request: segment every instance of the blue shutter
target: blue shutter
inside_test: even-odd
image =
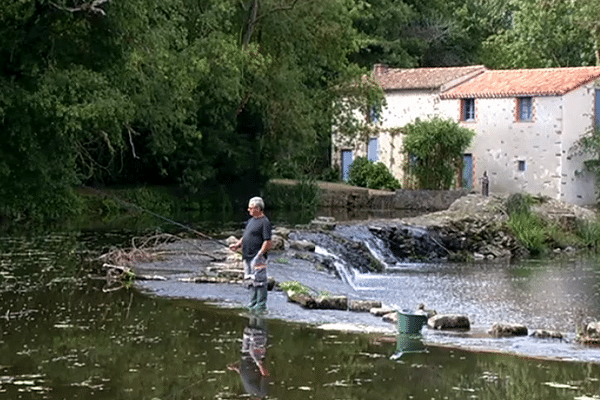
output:
[[[379,160],[378,155],[378,138],[372,138],[369,140],[368,151],[368,160],[373,162],[377,162]]]
[[[342,177],[344,181],[348,181],[348,175],[350,167],[353,161],[353,154],[352,150],[342,150]]]
[[[473,158],[472,154],[464,154],[463,157],[462,183],[462,187],[467,188],[473,188]]]

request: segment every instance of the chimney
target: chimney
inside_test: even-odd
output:
[[[373,75],[376,76],[386,74],[388,70],[388,66],[383,64],[381,64],[377,63],[379,64],[374,64],[373,69]]]

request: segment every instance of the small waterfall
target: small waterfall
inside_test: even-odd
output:
[[[377,260],[383,267],[384,271],[396,270],[401,265],[392,253],[386,243],[371,232],[368,226],[360,225],[353,225],[349,226],[338,226],[334,233],[304,232],[294,234],[294,240],[308,240],[315,243],[315,253],[324,258],[331,260],[331,264],[335,269],[341,280],[355,291],[375,291],[388,290],[384,274],[368,272],[370,257]],[[353,243],[359,243],[363,245],[363,250],[354,248]],[[349,242],[345,242],[335,239],[336,236]]]
[[[398,265],[398,261],[391,252],[383,240],[373,235],[367,226],[361,225],[354,225],[352,226],[346,226],[338,228],[338,232],[346,238],[356,241],[361,241],[367,248],[373,257],[383,265],[385,269],[392,268]]]
[[[349,285],[355,291],[359,290],[355,283],[355,279],[356,271],[346,265],[337,255],[332,253],[325,248],[317,245],[315,249],[315,253],[331,258],[338,274],[345,283]]]

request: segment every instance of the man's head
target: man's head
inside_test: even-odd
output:
[[[254,197],[249,200],[248,208],[249,212],[252,216],[260,216],[262,213],[264,209],[264,202],[262,198],[260,197]]]

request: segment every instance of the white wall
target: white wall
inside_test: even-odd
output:
[[[561,124],[562,114],[561,99],[554,97],[535,97],[533,101],[533,122],[516,122],[516,98],[475,99],[476,113],[475,122],[463,122],[462,125],[475,130],[477,134],[468,152],[472,152],[475,160],[475,176],[479,179],[485,170],[488,174],[491,192],[515,193],[525,191],[534,194],[541,194],[556,198],[560,197],[560,174]],[[525,161],[525,171],[519,171],[519,161]],[[451,100],[457,106],[460,100]]]
[[[383,131],[380,135],[379,147],[380,149],[380,161],[386,165],[394,177],[402,183],[403,178],[404,156],[402,152],[402,134],[397,134],[393,135],[389,131],[385,131],[385,128],[395,128],[402,127],[413,122],[418,118],[425,119],[429,119],[438,113],[437,108],[439,104],[439,96],[436,91],[424,90],[412,90],[410,91],[394,91],[386,92],[387,107],[383,110],[381,120]]]
[[[572,148],[576,141],[593,127],[595,109],[594,104],[595,88],[593,84],[588,84],[564,96],[564,117],[563,144],[561,153],[563,166],[561,179],[562,191],[560,200],[573,204],[584,205],[595,204],[597,200],[597,192],[594,175],[583,170],[583,162],[590,155],[575,155]]]
[[[592,126],[594,107],[594,91],[592,85],[572,91],[565,96],[533,97],[533,122],[516,122],[516,98],[475,99],[476,117],[475,122],[461,122],[461,125],[475,130],[477,134],[471,146],[467,151],[473,153],[476,182],[477,188],[484,170],[488,172],[491,192],[513,193],[526,192],[536,195],[540,194],[559,200],[580,205],[595,204],[596,196],[594,177],[589,174],[576,174],[576,171],[582,171],[582,157],[573,156],[571,148],[577,139]],[[460,100],[441,100],[440,115],[459,120]],[[520,160],[525,162],[525,171],[519,171],[518,166]]]

